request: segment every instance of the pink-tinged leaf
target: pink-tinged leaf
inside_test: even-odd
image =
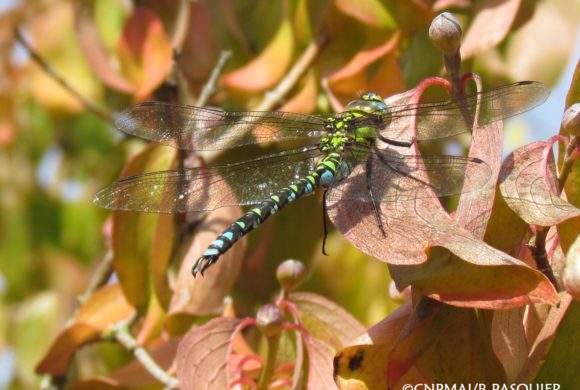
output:
[[[312,70],[307,72],[305,77],[304,84],[298,93],[297,93],[280,108],[280,111],[303,113],[307,114],[312,112],[316,109],[318,92],[316,76]]]
[[[298,306],[299,310],[300,318],[302,324],[309,334],[332,346],[333,348],[338,349],[343,347],[356,337],[362,334],[365,330],[364,326],[344,309],[333,302],[321,296],[310,293],[293,293],[289,296],[289,300]]]
[[[185,252],[180,269],[169,311],[170,315],[177,314],[206,315],[219,313],[223,310],[224,298],[231,293],[232,288],[240,272],[246,250],[246,240],[244,239],[237,243],[206,271],[204,275],[199,275],[194,279],[191,272],[192,267],[200,256],[206,251],[208,247],[217,237],[223,231],[234,221],[243,215],[241,208],[221,208],[211,212],[198,229],[189,246],[184,248]]]
[[[337,8],[347,15],[349,15],[363,23],[373,27],[385,29],[392,29],[396,27],[396,24],[389,12],[379,0],[337,0],[335,3]]]
[[[522,383],[531,382],[536,376],[541,367],[545,362],[547,355],[552,352],[550,350],[554,341],[559,335],[558,329],[565,318],[566,313],[571,309],[574,301],[570,295],[562,292],[560,304],[556,307],[551,307],[540,331],[530,348],[530,352],[524,366],[514,383]],[[565,339],[561,347],[569,349],[573,349],[576,344],[569,339],[575,335],[577,326],[576,320],[568,330],[568,334],[563,333],[562,335]],[[558,355],[557,351],[553,357],[556,361],[552,362],[552,364],[562,365],[562,361]],[[579,312],[576,304],[576,310],[573,315],[577,318]],[[574,355],[568,354],[570,357]]]
[[[281,80],[289,66],[292,58],[294,43],[291,26],[289,20],[284,20],[280,25],[279,29],[270,42],[260,55],[244,66],[232,72],[225,74],[221,77],[222,84],[230,88],[253,92],[263,91],[274,86],[277,82]]]
[[[112,240],[115,268],[125,295],[129,302],[137,307],[146,307],[150,296],[149,284],[150,278],[149,272],[150,268],[151,252],[155,223],[159,215],[141,212],[113,211],[113,231]],[[157,145],[150,145],[129,161],[121,173],[122,177],[140,174],[147,172],[167,170],[170,166],[175,150]]]
[[[159,385],[159,380],[152,376],[150,372],[137,359],[132,361],[106,375],[100,376],[79,382],[75,384],[74,389],[85,389],[89,390],[104,388],[102,389],[117,388],[138,388]],[[178,339],[169,340],[169,341],[159,339],[145,346],[152,359],[164,370],[169,371],[174,360],[178,345]]]
[[[106,50],[95,22],[94,11],[96,0],[79,0],[73,2],[74,7],[75,27],[79,44],[92,70],[103,83],[116,90],[125,93],[132,93],[138,88],[123,77],[114,66],[110,53]]]
[[[543,275],[520,261],[488,245],[480,240],[488,220],[494,196],[491,182],[473,184],[469,179],[464,182],[463,192],[474,192],[467,195],[466,202],[458,212],[458,220],[452,218],[442,207],[435,194],[426,186],[419,188],[416,181],[402,179],[385,168],[378,166],[372,171],[380,170],[381,179],[373,180],[374,193],[396,196],[397,202],[381,202],[379,207],[386,237],[382,233],[378,225],[371,202],[328,202],[329,216],[341,233],[356,247],[366,253],[389,263],[391,274],[400,290],[411,284],[429,297],[455,305],[484,308],[503,308],[536,302],[557,302],[557,296],[554,289]],[[494,131],[492,126],[481,130],[483,135],[476,134],[472,156],[491,159],[492,168],[486,164],[469,164],[468,173],[475,172],[474,177],[485,178],[492,177],[497,173],[498,155],[491,150],[501,137],[497,134],[484,135],[486,131]],[[362,165],[356,167],[351,174],[341,183],[343,195],[365,187],[367,182],[366,166]],[[386,150],[400,156],[421,154],[414,144],[407,148],[390,147]],[[410,91],[393,99],[389,103],[399,104],[408,102],[415,92]],[[416,178],[423,182],[430,182],[423,170],[417,171]],[[407,123],[393,124],[398,127],[413,129],[412,120],[407,119]],[[410,196],[402,199],[398,194],[405,189]],[[486,142],[492,142],[488,149],[482,145]],[[447,181],[453,174],[448,172]],[[441,249],[446,248],[453,256]],[[463,171],[455,174],[465,175]]]
[[[523,320],[524,316],[525,308],[517,308],[509,310],[497,310],[493,314],[491,333],[491,341],[494,352],[503,367],[506,377],[508,383],[513,383],[519,374],[528,357],[528,347]]]
[[[333,361],[335,350],[332,346],[315,337],[309,336],[304,339],[308,353],[308,360],[309,364],[308,371],[308,377],[307,388],[312,389],[337,389],[336,385],[333,379]]]
[[[505,161],[500,174],[500,190],[507,204],[525,221],[529,224],[544,226],[556,225],[566,220],[580,216],[580,210],[552,192],[549,187],[554,187],[554,179],[555,168],[552,153],[548,153],[548,162],[544,164],[544,156],[547,147],[551,149],[550,144],[545,142],[535,142],[515,150]]]
[[[167,76],[170,70],[172,61],[172,48],[161,21],[154,12],[143,6],[138,6],[134,14],[127,20],[121,37],[119,41],[117,50],[123,74],[136,88],[135,96],[136,100],[140,100],[148,96]]]
[[[508,34],[516,18],[519,8],[521,4],[521,0],[491,0],[484,3],[480,3],[478,9],[474,10],[475,17],[465,34],[461,48],[461,56],[464,58],[469,58],[494,47],[500,43]]]
[[[435,12],[442,12],[448,9],[455,9],[459,8],[462,9],[469,9],[472,5],[472,0],[437,0],[432,7]]]
[[[108,285],[99,290],[86,302],[80,307],[74,322],[60,333],[44,358],[38,365],[36,369],[37,373],[56,375],[64,375],[67,371],[71,360],[77,350],[84,345],[98,339],[107,327],[131,316],[134,310],[125,300],[118,285]]]
[[[222,317],[211,320],[203,326],[194,328],[187,333],[178,346],[176,358],[177,372],[181,387],[185,389],[224,389],[228,388],[227,367],[227,353],[233,332],[242,320]]]
[[[580,237],[579,235],[570,247],[566,256],[566,262],[562,278],[565,290],[576,300],[580,301]]]

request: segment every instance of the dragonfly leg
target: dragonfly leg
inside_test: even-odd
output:
[[[328,234],[327,217],[327,199],[326,197],[328,189],[326,187],[323,194],[323,206],[322,210],[323,226],[323,234],[322,251],[323,255],[328,256],[327,252],[325,251],[325,247]]]
[[[384,237],[386,237],[386,234],[379,209],[376,202],[372,189],[372,159],[368,159],[366,163],[366,177],[367,191],[369,195],[375,216],[380,229]]]
[[[412,146],[416,141],[415,137],[412,138],[411,141],[400,141],[394,140],[384,137],[379,134],[377,137],[382,141],[393,146],[408,147]]]

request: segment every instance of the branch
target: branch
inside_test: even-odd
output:
[[[178,379],[171,375],[161,367],[157,363],[145,348],[139,345],[135,339],[131,334],[129,330],[129,326],[127,322],[121,322],[113,326],[108,335],[120,344],[132,354],[154,378],[170,389],[179,389],[179,383]]]
[[[20,30],[17,27],[14,32],[17,41],[24,47],[31,57],[41,68],[45,73],[71,94],[89,111],[92,112],[107,122],[113,124],[113,119],[109,112],[104,109],[95,102],[82,95],[67,81],[59,74],[27,43]]]
[[[328,34],[323,29],[317,36],[313,42],[311,42],[299,59],[283,79],[274,90],[267,92],[263,100],[255,109],[257,111],[267,111],[272,110],[279,101],[291,90],[317,57],[321,50],[328,40]]]

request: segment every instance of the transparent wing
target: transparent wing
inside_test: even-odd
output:
[[[181,149],[212,150],[220,150],[243,145],[296,140],[315,139],[324,135],[324,117],[320,116],[281,112],[251,112],[228,112],[214,108],[204,108],[173,103],[155,102],[147,102],[132,107],[115,115],[115,123],[118,129],[128,134]]]
[[[355,127],[366,125],[377,125],[377,119],[383,123],[380,133],[387,138],[402,141],[410,141],[412,135],[409,129],[411,123],[411,117],[415,117],[416,121],[417,139],[421,140],[441,138],[471,131],[474,116],[477,112],[477,124],[483,125],[515,116],[543,103],[549,95],[549,88],[542,83],[531,81],[524,81],[517,83],[501,86],[494,89],[466,96],[462,98],[448,101],[392,106],[382,112],[376,112],[368,116],[359,118],[355,122]],[[401,134],[405,134],[406,139],[401,139]]]
[[[210,210],[222,207],[255,204],[267,199],[270,195],[309,173],[314,169],[317,158],[321,157],[321,152],[315,147],[305,147],[235,164],[187,169],[180,171],[162,171],[124,178],[99,191],[92,199],[96,205],[109,209],[165,213]]]
[[[367,162],[359,164],[359,168],[329,191],[327,195],[329,200],[340,201],[370,201],[368,188],[370,187],[376,202],[393,202],[410,200],[429,197],[441,197],[474,191],[485,185],[491,177],[491,169],[485,162],[479,159],[456,156],[406,156],[397,154],[393,149],[380,150],[373,150]]]

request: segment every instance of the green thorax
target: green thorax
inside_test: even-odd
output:
[[[328,153],[332,152],[341,153],[350,145],[355,144],[372,145],[377,136],[376,126],[373,122],[380,124],[381,119],[388,108],[381,97],[374,93],[365,93],[358,99],[350,102],[347,106],[347,111],[341,113],[331,117],[326,120],[325,127],[328,132],[327,136],[321,139],[320,144],[321,151]],[[366,116],[372,117],[374,120],[365,123],[361,125],[357,119]]]

